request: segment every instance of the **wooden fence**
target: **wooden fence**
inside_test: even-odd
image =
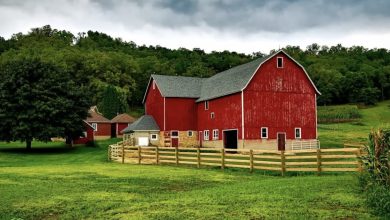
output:
[[[228,168],[241,168],[248,169],[252,172],[254,170],[268,170],[281,172],[281,176],[290,171],[304,171],[321,173],[322,172],[353,172],[361,171],[362,168],[360,160],[360,149],[354,148],[326,149],[315,149],[296,151],[277,151],[255,150],[243,149],[187,148],[157,147],[141,147],[118,145],[111,145],[108,150],[108,159],[114,161],[125,163],[148,164],[160,164],[191,165],[199,167],[206,166],[220,167],[221,169]]]

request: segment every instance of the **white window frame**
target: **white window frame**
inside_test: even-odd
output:
[[[210,140],[209,139],[209,130],[204,130],[204,136],[203,134],[204,137],[202,138],[206,141]]]
[[[193,132],[194,131],[190,130],[188,131],[187,132],[187,136],[189,137],[193,137]]]
[[[205,101],[204,104],[205,110],[209,110],[209,101]]]
[[[296,127],[295,129],[294,127],[294,133],[295,139],[302,139],[302,129],[300,127]],[[299,130],[299,136],[298,138],[296,131]]]
[[[83,137],[86,138],[88,136],[87,131],[84,131],[83,133]]]
[[[179,131],[176,130],[172,130],[171,133],[171,139],[173,137],[174,138],[178,138],[179,136]],[[177,136],[173,136],[172,134],[173,132],[177,132]]]
[[[151,134],[150,137],[151,140],[156,141],[158,140],[158,134]],[[152,137],[155,135],[155,138]]]
[[[213,140],[218,140],[219,138],[219,130],[217,129],[213,129]]]
[[[268,139],[268,127],[261,127],[260,133],[261,139]],[[264,138],[263,133],[263,129],[266,129],[266,135]]]
[[[210,113],[210,118],[213,119],[215,118],[215,113],[213,112]]]
[[[98,130],[98,124],[96,123],[91,123],[91,125],[95,132],[96,131]]]
[[[284,68],[284,61],[283,57],[277,57],[277,61],[276,64],[277,68]],[[279,64],[279,59],[281,59],[281,66],[277,65]]]

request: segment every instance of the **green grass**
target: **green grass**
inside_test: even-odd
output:
[[[350,143],[367,142],[368,134],[372,128],[381,127],[390,127],[390,101],[379,102],[376,106],[358,110],[362,117],[359,121],[339,123],[323,124],[318,124],[319,139],[321,143],[321,148],[342,147],[344,143]]]
[[[16,143],[9,145],[4,143],[0,144],[0,219],[22,218],[21,219],[198,219],[249,219],[276,218],[299,219],[328,218],[374,218],[366,209],[357,184],[357,179],[354,174],[327,175],[323,176],[308,175],[280,177],[271,173],[258,172],[251,174],[246,170],[199,169],[186,167],[118,164],[106,161],[106,146],[118,140],[101,141],[98,148],[78,147],[70,149],[60,144],[51,144],[37,148],[38,142],[33,142],[33,152],[24,152],[24,145]]]
[[[33,151],[25,152],[23,143],[0,143],[0,219],[265,219],[375,219],[380,217],[371,215],[365,205],[363,196],[357,182],[356,174],[326,174],[322,176],[316,176],[312,174],[291,174],[281,178],[278,173],[258,172],[251,174],[247,170],[206,168],[200,169],[188,167],[119,164],[107,161],[107,146],[118,141],[118,139],[97,142],[99,147],[83,147],[67,148],[63,143],[47,143],[33,142]],[[371,127],[388,126],[390,122],[390,100],[370,108],[358,110],[363,117],[358,123],[354,122],[334,124],[319,124],[319,136],[322,147],[341,147],[344,142],[356,142],[365,140]]]

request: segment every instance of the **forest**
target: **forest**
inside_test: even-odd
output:
[[[142,99],[150,74],[176,75],[200,77],[208,77],[232,67],[275,52],[275,50],[267,52],[262,51],[246,54],[228,51],[217,52],[219,51],[206,52],[200,48],[187,49],[183,48],[173,49],[157,46],[138,45],[134,42],[112,37],[106,34],[92,31],[75,35],[68,31],[54,29],[48,25],[31,29],[27,34],[17,33],[8,39],[0,37],[0,69],[14,60],[30,57],[55,64],[55,69],[76,79],[79,85],[86,89],[90,104],[100,106],[105,114],[111,116],[113,111],[118,113],[142,106]],[[345,47],[341,45],[327,46],[314,43],[303,49],[297,46],[287,46],[283,49],[304,66],[310,76],[322,94],[318,99],[318,105],[324,105],[350,103],[359,103],[373,106],[378,101],[390,98],[390,51],[386,49],[369,49],[359,46]],[[254,44],[253,50],[257,51]]]

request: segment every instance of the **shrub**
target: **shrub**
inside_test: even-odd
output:
[[[390,217],[390,174],[389,163],[390,141],[390,130],[386,130],[378,129],[370,132],[368,145],[365,146],[366,155],[361,157],[364,167],[364,173],[360,177],[360,183],[366,195],[366,199],[368,206],[372,208],[375,213],[383,216]]]

